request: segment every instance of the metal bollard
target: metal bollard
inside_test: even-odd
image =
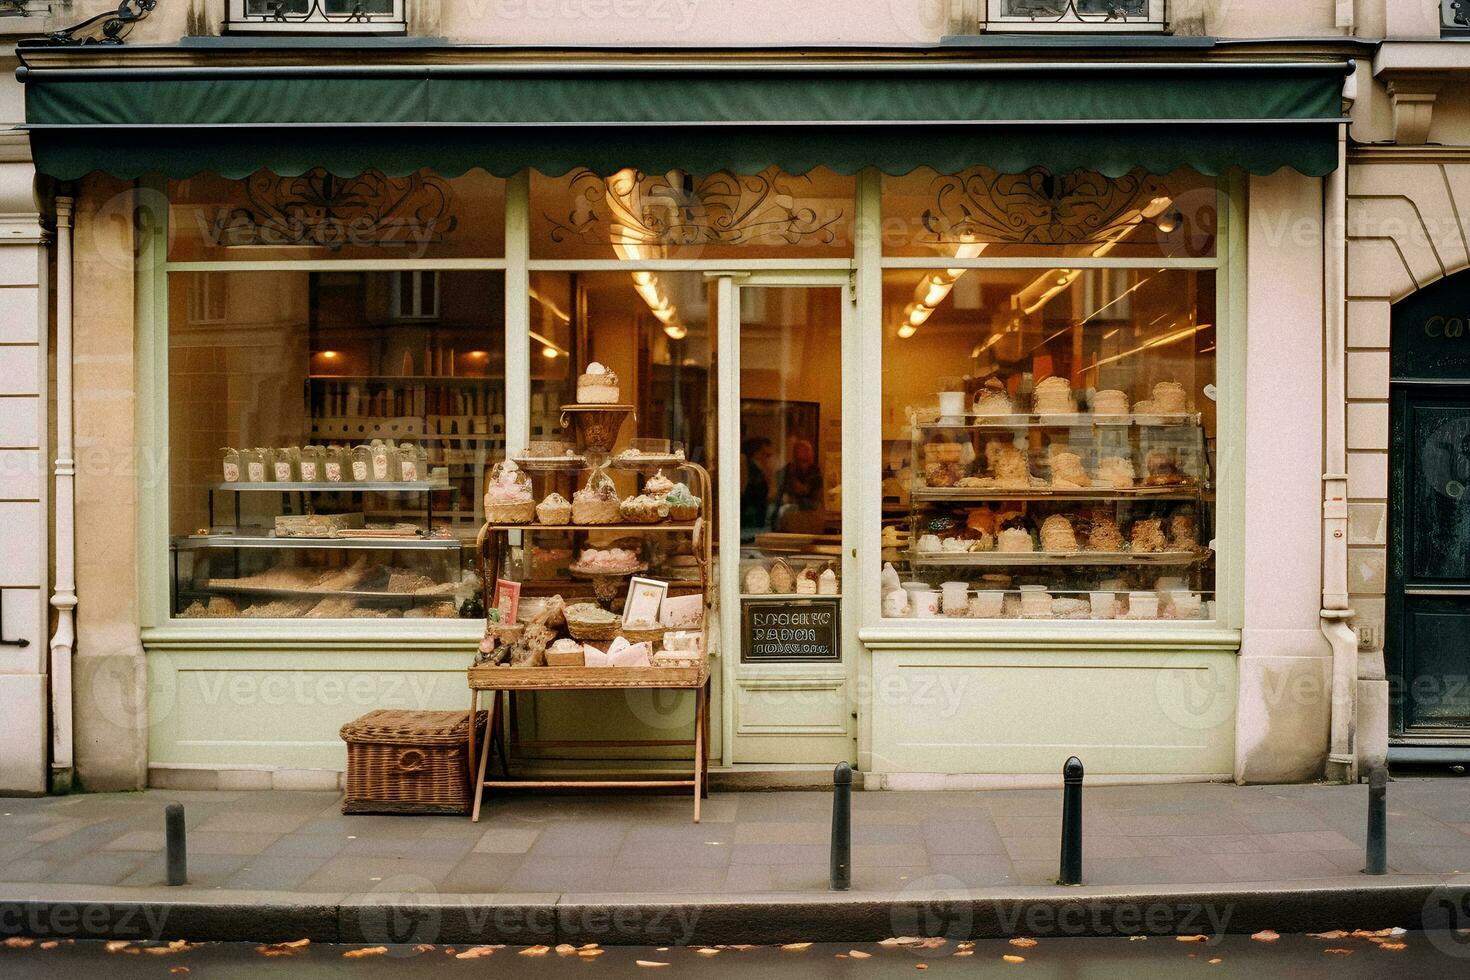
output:
[[[167,884],[172,887],[187,884],[187,867],[185,814],[183,805],[176,802],[168,804],[165,811]]]
[[[1075,756],[1067,760],[1063,768],[1064,791],[1059,885],[1080,885],[1082,880],[1082,789],[1084,770],[1082,762]]]
[[[1371,771],[1369,779],[1369,801],[1367,827],[1366,866],[1363,873],[1370,875],[1383,875],[1387,873],[1386,794],[1388,775],[1386,768],[1378,767]]]
[[[852,771],[847,762],[841,762],[835,768],[833,778],[833,796],[830,867],[830,889],[835,890],[849,890],[851,883],[851,803]]]

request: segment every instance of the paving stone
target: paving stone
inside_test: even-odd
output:
[[[759,893],[773,890],[771,867],[766,865],[733,865],[729,866],[723,890],[726,894],[742,894]]]
[[[886,892],[907,890],[917,892],[931,889],[936,876],[929,866],[877,866],[855,865],[852,874],[852,888],[857,890]]]
[[[60,862],[33,858],[24,858],[7,863],[2,872],[7,882],[28,883],[49,881],[52,873],[63,865]]]
[[[346,891],[357,892],[388,891],[433,893],[440,891],[440,883],[454,867],[454,862],[428,862],[409,857],[348,856],[339,855],[325,861],[299,888],[303,891]]]
[[[615,868],[724,868],[731,863],[733,847],[727,844],[681,843],[648,843],[625,844],[616,855]]]
[[[951,876],[968,888],[981,888],[1016,884],[1015,869],[1010,859],[1004,855],[976,854],[949,854],[936,856],[932,859],[933,873],[937,876]]]
[[[164,831],[148,831],[141,830],[127,832],[104,845],[104,850],[141,851],[161,852],[166,847],[166,835]]]
[[[1304,853],[1267,853],[1231,855],[1229,859],[1216,862],[1220,870],[1219,875],[1211,880],[1224,881],[1276,881],[1337,876],[1340,872],[1337,864],[1318,853],[1308,852]]]
[[[481,836],[472,849],[476,854],[523,854],[532,847],[541,833],[540,829],[529,829],[493,827],[481,831]]]
[[[895,868],[927,866],[929,862],[929,854],[921,843],[902,844],[852,845],[852,863],[854,868],[880,867]],[[830,856],[830,843],[828,848]]]
[[[613,860],[609,857],[555,857],[557,858],[526,859],[507,880],[503,890],[510,892],[538,892],[543,891],[566,892],[579,890],[577,882],[603,882],[613,869]]]
[[[771,890],[779,892],[790,891],[826,891],[830,885],[830,860],[819,863],[808,862],[802,863],[791,863],[768,866]]]
[[[269,846],[260,852],[260,857],[285,858],[295,856],[329,858],[340,852],[349,842],[345,836],[339,837],[323,834],[291,834],[282,836]]]
[[[1248,826],[1253,830],[1266,833],[1309,832],[1330,830],[1329,825],[1318,816],[1308,811],[1289,810],[1284,812],[1257,812],[1245,814],[1244,818]]]
[[[87,854],[72,862],[58,867],[46,879],[53,882],[99,885],[114,885],[122,882],[152,856],[143,852],[117,852],[113,851]]]
[[[530,849],[531,854],[545,857],[610,856],[622,845],[629,826],[621,821],[578,821],[570,823],[553,823],[546,826]]]
[[[207,854],[238,854],[251,855],[258,854],[277,841],[281,835],[272,833],[210,832],[192,832],[187,835],[187,845],[190,853]]]
[[[597,891],[659,894],[663,893],[710,894],[719,892],[725,884],[727,873],[725,866],[643,866],[633,867],[617,864],[598,882]]]
[[[829,844],[831,836],[831,823],[782,822],[778,823],[742,822],[736,825],[734,839],[736,844]]]
[[[930,853],[934,855],[947,854],[958,854],[993,855],[1006,853],[1003,841],[992,819],[983,816],[961,820],[947,819],[926,821],[922,826],[922,837]]]
[[[225,887],[235,889],[282,891],[295,890],[329,858],[300,856],[282,857],[270,857],[256,855],[225,881]]]
[[[201,832],[260,833],[273,833],[282,834],[294,831],[313,818],[311,814],[302,812],[273,813],[269,812],[225,812],[215,814],[194,828]]]
[[[187,864],[188,887],[214,888],[223,887],[226,881],[254,858],[246,855],[201,855],[189,854]],[[134,873],[119,883],[128,887],[158,887],[167,885],[166,859],[162,854],[151,855]]]
[[[800,865],[804,863],[830,863],[830,845],[788,844],[737,844],[733,846],[730,860],[732,864]]]
[[[1340,833],[1330,830],[1308,832],[1263,834],[1256,838],[1260,849],[1280,853],[1349,849],[1353,848],[1353,842]]]
[[[457,864],[442,881],[442,889],[447,893],[490,893],[502,891],[506,881],[519,866],[521,860],[519,856],[488,853],[472,853]]]
[[[475,841],[469,838],[430,838],[420,837],[410,838],[396,837],[390,838],[361,837],[346,842],[339,852],[345,855],[404,856],[433,861],[457,861],[473,849]]]

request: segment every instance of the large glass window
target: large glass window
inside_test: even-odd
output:
[[[436,270],[380,271],[180,271],[170,274],[168,354],[172,613],[183,618],[256,617],[272,618],[451,617],[477,614],[468,550],[482,519],[483,473],[505,449],[503,277],[499,271]]]
[[[1215,269],[1094,265],[1039,267],[1026,263],[975,268],[888,268],[883,279],[883,615],[977,619],[1203,620],[1214,617],[1217,277]],[[998,199],[996,179],[974,209],[1015,218],[1011,232],[1001,235],[999,222],[960,257],[976,259],[1003,237],[1020,253],[1105,259],[1129,242],[1148,242],[1155,255],[1181,225],[1149,180],[1082,175],[1093,189],[1041,213]],[[1093,203],[1105,199],[1114,218],[1062,234],[1030,228],[1022,219],[1059,221],[1099,213]],[[911,200],[897,197],[884,219],[900,226],[914,219]],[[913,238],[897,243],[899,255],[916,251]],[[933,214],[925,212],[915,224],[932,228]]]

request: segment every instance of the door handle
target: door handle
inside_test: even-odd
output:
[[[1470,588],[1404,588],[1403,593],[1408,596],[1427,597],[1470,597]]]
[[[0,591],[0,646],[11,646],[24,649],[30,645],[30,640],[23,638],[19,638],[11,640],[3,639],[4,632],[3,621],[3,591]]]

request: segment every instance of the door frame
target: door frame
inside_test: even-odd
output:
[[[847,421],[858,413],[857,393],[861,372],[855,274],[851,269],[708,272],[716,291],[716,348],[717,488],[719,532],[718,586],[720,590],[721,708],[721,765],[734,765],[736,730],[736,697],[742,681],[753,679],[797,685],[804,679],[841,680],[846,702],[846,762],[857,762],[857,685],[860,619],[857,613],[859,514],[850,503],[862,499],[856,485],[859,475],[860,427]],[[841,290],[841,452],[842,544],[840,572],[842,661],[840,665],[790,664],[745,666],[741,662],[739,459],[741,385],[740,289],[771,287],[837,288]],[[834,765],[841,757],[811,761]]]

